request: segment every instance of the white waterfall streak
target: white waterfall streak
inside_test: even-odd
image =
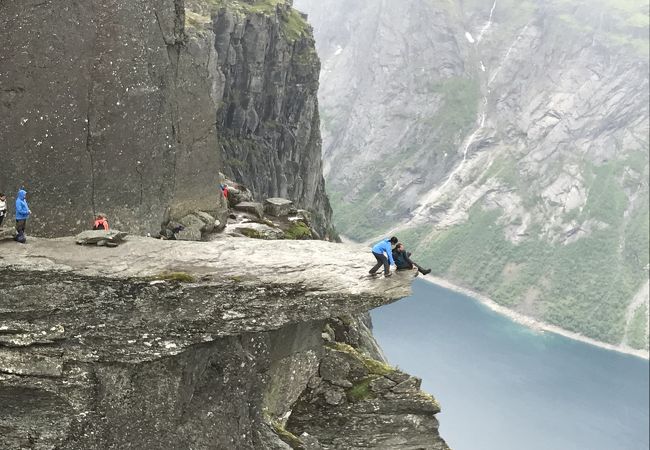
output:
[[[449,175],[442,185],[431,190],[422,201],[419,207],[413,211],[411,220],[417,220],[431,204],[440,199],[449,183],[454,180],[463,169],[468,159],[468,153],[471,146],[477,139],[480,133],[483,129],[485,125],[487,109],[487,97],[483,97],[483,105],[477,121],[477,127],[469,137],[465,141],[463,147],[463,159],[459,164]]]
[[[492,25],[493,14],[495,10],[497,4],[497,0],[495,0],[492,6],[489,17],[488,21],[481,30],[476,40],[479,44],[480,43],[484,35]]]
[[[500,72],[504,64],[508,61],[510,54],[516,45],[522,38],[524,34],[527,30],[530,24],[530,21],[522,30],[517,36],[510,46],[506,52],[499,65],[497,69],[494,73],[490,78],[487,85],[490,86]]]

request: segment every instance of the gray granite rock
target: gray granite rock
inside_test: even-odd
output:
[[[343,389],[325,378],[318,384],[309,383],[294,408],[286,426],[288,431],[298,436],[306,434],[315,438],[322,449],[352,449],[371,448],[448,450],[448,446],[438,433],[438,423],[435,416],[441,409],[434,398],[421,391],[415,379],[381,362],[366,357],[350,346],[335,343],[326,346],[326,354],[321,361],[320,375],[335,373],[334,367],[348,365],[351,359],[356,360],[358,365],[366,366],[365,374],[353,371],[347,371],[350,387]],[[395,382],[387,377],[396,374],[407,378],[398,390]]]
[[[277,217],[281,217],[288,216],[293,205],[293,202],[287,199],[281,198],[267,198],[264,202],[264,212],[271,216]]]
[[[109,244],[113,244],[118,245],[123,241],[128,234],[118,230],[110,230],[106,231],[102,230],[87,230],[78,234],[75,238],[75,242],[80,245],[113,246]]]
[[[179,218],[194,210],[226,211],[226,202],[218,191],[218,173],[221,167],[215,123],[217,106],[223,92],[223,82],[216,65],[217,57],[212,32],[190,34],[185,31],[185,9],[181,0],[124,0],[110,1],[90,0],[81,5],[71,0],[56,2],[2,2],[0,9],[0,54],[1,78],[0,101],[0,178],[5,186],[17,186],[34,179],[32,188],[26,186],[33,215],[28,229],[32,235],[57,236],[81,231],[96,210],[106,212],[116,227],[139,235],[158,229],[165,218]],[[23,49],[25,58],[10,56],[17,47]],[[56,36],[56,45],[38,35]]]
[[[91,246],[80,251],[73,238],[33,239],[29,246],[7,246],[0,261],[0,331],[0,389],[5,409],[2,425],[3,440],[19,447],[29,441],[38,447],[95,450],[110,448],[185,448],[190,441],[192,448],[286,448],[267,432],[269,420],[284,422],[289,415],[306,424],[301,397],[312,391],[329,407],[347,411],[341,419],[351,424],[340,431],[354,440],[360,431],[376,432],[376,428],[357,422],[361,412],[380,425],[382,414],[374,416],[371,408],[392,408],[399,413],[419,414],[412,402],[429,409],[431,416],[421,419],[423,431],[434,429],[434,408],[411,392],[395,395],[386,405],[372,405],[357,401],[354,407],[348,405],[349,392],[371,372],[364,361],[352,353],[334,352],[323,347],[322,332],[325,321],[335,316],[352,316],[408,295],[413,277],[397,274],[389,279],[368,279],[367,268],[374,263],[363,246],[348,245],[349,264],[340,266],[340,245],[319,241],[268,241],[228,238],[198,243],[131,237],[109,253]],[[317,428],[332,418],[326,409],[321,422],[304,425],[314,447],[331,448],[330,438]],[[384,425],[379,442],[388,442],[387,434],[401,435],[393,425]],[[320,378],[317,373],[327,371],[328,366],[336,385]]]
[[[251,214],[258,218],[262,218],[264,215],[264,209],[261,203],[253,202],[242,202],[237,204],[234,208],[235,210]]]

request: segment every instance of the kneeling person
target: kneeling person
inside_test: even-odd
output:
[[[397,270],[411,270],[415,268],[421,273],[425,275],[431,272],[431,269],[424,269],[410,259],[411,252],[406,252],[403,244],[399,243],[393,251],[392,255],[396,265]]]

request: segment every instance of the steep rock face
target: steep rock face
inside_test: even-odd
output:
[[[0,271],[0,391],[0,428],[6,448],[58,448],[81,449],[131,448],[289,448],[282,438],[299,449],[304,438],[293,436],[283,428],[298,399],[324,370],[324,357],[329,351],[321,340],[325,321],[333,317],[356,315],[409,294],[411,274],[400,274],[388,279],[370,279],[363,275],[370,261],[365,250],[349,247],[350,264],[340,267],[340,246],[319,241],[282,243],[227,238],[209,243],[199,243],[131,238],[115,249],[76,246],[71,238],[53,240],[34,239],[28,246],[4,245]],[[402,423],[400,430],[431,440],[420,448],[444,448],[437,434],[437,403],[414,387],[402,396],[403,410],[393,411],[390,421],[378,414],[373,424]],[[360,426],[350,428],[350,442],[367,443],[370,431]],[[311,430],[320,427],[318,414],[311,413],[300,422]],[[356,401],[357,408],[391,407],[373,398],[371,403]],[[360,357],[367,364],[396,372],[366,356]],[[358,335],[348,330],[344,335]]]
[[[59,235],[86,228],[97,211],[107,213],[114,226],[140,232],[157,230],[168,215],[180,216],[192,210],[218,211],[226,207],[216,188],[220,166],[214,126],[216,57],[208,40],[188,42],[185,32],[183,1],[161,0],[44,3],[40,2],[1,2],[0,7],[0,68],[0,139],[2,143],[0,173],[2,188],[10,193],[23,185],[28,191],[33,214],[30,226],[33,231],[47,235]]]
[[[226,206],[218,188],[220,171],[250,186],[260,200],[269,197],[288,197],[300,207],[313,211],[315,225],[322,237],[332,237],[331,212],[323,183],[317,95],[319,64],[310,30],[302,17],[285,1],[243,3],[226,1],[140,0],[133,2],[114,0],[107,2],[24,3],[4,2],[0,5],[1,68],[0,73],[0,158],[0,189],[10,194],[25,186],[33,212],[29,232],[49,236],[64,235],[87,228],[97,211],[107,214],[113,226],[138,233],[159,231],[161,223],[197,211],[207,211],[223,220]]]
[[[431,264],[435,274],[488,295],[506,306],[599,340],[648,349],[648,304],[642,301],[648,274],[648,7],[603,0],[571,4],[558,0],[539,2],[417,2],[404,9],[397,20],[387,20],[403,2],[383,1],[371,13],[369,1],[340,7],[347,12],[335,21],[320,2],[301,0],[296,5],[310,14],[324,66],[322,107],[327,176],[340,231],[361,240],[391,231],[414,246],[419,258]],[[372,162],[373,174],[361,180],[353,175]],[[391,103],[376,93],[383,90],[393,94]],[[355,81],[365,79],[379,80],[380,86]],[[342,105],[354,98],[345,115]],[[421,60],[435,61],[423,67]]]
[[[239,3],[223,1],[214,3],[194,0],[187,3],[201,27],[214,30],[217,64],[224,81],[223,96],[219,103],[217,122],[226,174],[247,185],[258,199],[273,197],[289,198],[298,206],[315,212],[314,225],[323,236],[335,237],[331,226],[331,211],[322,173],[320,123],[317,97],[320,65],[310,27],[302,16],[291,7],[291,1],[281,0]]]

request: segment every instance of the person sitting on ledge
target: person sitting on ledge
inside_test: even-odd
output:
[[[101,214],[97,214],[96,219],[93,225],[93,230],[101,230],[108,231],[109,229],[109,225],[107,219],[104,214],[99,213]]]
[[[411,253],[405,251],[404,245],[402,243],[398,243],[392,253],[393,258],[398,271],[406,270],[410,270],[417,269],[420,274],[426,275],[431,272],[431,269],[424,269],[410,259]]]

